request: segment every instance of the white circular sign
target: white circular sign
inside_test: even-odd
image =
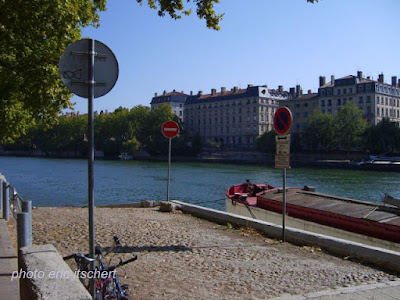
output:
[[[89,55],[89,48],[91,40],[89,39],[82,39],[69,45],[61,57],[59,64],[59,71],[62,80],[69,90],[76,95],[84,98],[88,98],[88,91]],[[95,83],[94,88],[94,98],[100,97],[108,93],[114,86],[118,78],[119,69],[118,67],[118,63],[114,54],[108,47],[95,39],[94,48],[95,55],[94,70],[94,79]]]

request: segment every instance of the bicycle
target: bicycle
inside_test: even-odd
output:
[[[91,258],[80,253],[75,253],[63,258],[65,261],[74,258],[77,266],[77,270],[75,270],[75,274],[81,281],[85,288],[89,290],[90,286],[90,278],[94,278],[95,292],[93,299],[98,300],[114,299],[119,300],[130,300],[127,290],[127,284],[121,285],[116,272],[116,268],[127,264],[136,260],[138,255],[135,255],[131,258],[124,261],[121,259],[119,263],[111,266],[106,266],[103,260],[103,258],[113,251],[106,252],[103,256],[104,250],[98,246],[95,247],[95,258]],[[115,246],[122,246],[118,236],[114,236]],[[89,266],[92,262],[94,265],[94,270],[90,270]]]

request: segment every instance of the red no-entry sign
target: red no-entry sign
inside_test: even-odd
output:
[[[287,133],[290,129],[292,124],[292,114],[290,110],[286,107],[281,107],[275,112],[274,119],[274,127],[277,133],[281,135],[283,135]]]
[[[167,121],[163,123],[161,131],[163,135],[167,138],[173,138],[177,136],[179,132],[179,126],[176,122],[172,121]]]

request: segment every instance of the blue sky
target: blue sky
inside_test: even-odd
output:
[[[332,74],[337,78],[363,71],[364,76],[370,76],[375,80],[382,71],[385,76],[385,82],[391,82],[392,75],[400,78],[400,0],[321,0],[316,4],[309,4],[304,0],[223,0],[215,6],[215,11],[225,13],[220,32],[207,29],[204,20],[200,20],[193,11],[192,15],[175,21],[168,16],[161,18],[145,4],[141,6],[134,0],[109,0],[106,12],[101,13],[99,29],[85,28],[82,36],[95,39],[107,45],[116,54],[120,71],[118,80],[114,88],[105,96],[95,99],[94,109],[112,111],[120,106],[130,108],[137,105],[148,105],[155,93],[175,90],[187,93],[202,91],[209,94],[212,88],[218,89],[223,86],[230,90],[234,85],[244,89],[248,84],[261,85],[267,84],[270,89],[283,85],[285,90],[300,84],[304,91],[317,91],[319,76],[326,76],[328,82]],[[76,103],[74,111],[87,112],[87,99],[73,97],[72,101]]]

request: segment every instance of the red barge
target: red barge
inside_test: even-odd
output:
[[[287,226],[308,230],[351,240],[400,251],[400,208],[395,205],[397,200],[391,197],[386,197],[386,203],[379,204],[317,193],[314,188],[305,187],[303,188],[288,188],[286,194],[286,208],[287,218],[291,221]],[[230,187],[226,193],[227,199],[227,212],[245,215],[265,221],[275,223],[279,222],[278,216],[282,214],[282,189],[265,184],[254,184],[248,182]]]

